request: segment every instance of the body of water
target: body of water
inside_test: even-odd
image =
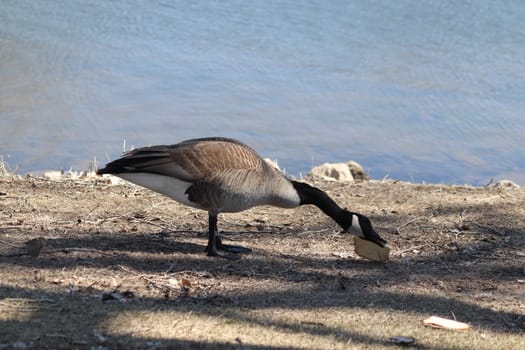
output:
[[[426,182],[485,184],[493,177],[525,184],[525,2],[521,1],[384,0],[370,1],[285,1],[61,0],[0,0],[0,156],[22,173],[54,169],[86,169],[95,157],[99,165],[120,155],[125,141],[126,147],[177,142],[188,138],[219,135],[237,138],[256,148],[263,156],[276,159],[292,175],[306,174],[313,164],[357,160],[374,177]]]

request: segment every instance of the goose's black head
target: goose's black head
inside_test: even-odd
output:
[[[350,224],[345,231],[349,231],[353,234],[359,237],[377,244],[382,247],[386,246],[387,241],[382,238],[377,232],[374,228],[370,220],[365,216],[361,214],[355,213],[350,212],[345,210],[346,219]]]

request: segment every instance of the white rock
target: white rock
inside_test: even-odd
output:
[[[327,181],[352,182],[354,181],[354,179],[350,170],[350,169],[346,163],[325,163],[321,165],[313,168],[309,174],[311,176],[315,178],[320,178]]]
[[[369,180],[370,178],[368,174],[366,174],[366,173],[361,165],[354,161],[349,161],[347,164],[354,179],[354,180],[359,181]]]
[[[501,180],[497,182],[492,186],[499,188],[520,189],[520,186],[514,182],[510,180]]]
[[[116,176],[109,174],[105,174],[101,176],[105,181],[111,185],[117,185],[121,184],[126,183],[126,181]]]
[[[63,171],[47,171],[45,172],[44,173],[44,178],[51,180],[56,181],[60,180],[63,176],[64,175]]]

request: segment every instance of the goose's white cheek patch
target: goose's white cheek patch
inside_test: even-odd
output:
[[[356,215],[352,215],[352,221],[351,232],[356,235],[360,237],[363,237],[364,235],[361,227],[359,221],[358,217]]]

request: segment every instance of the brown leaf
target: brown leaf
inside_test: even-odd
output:
[[[188,288],[192,288],[192,284],[191,281],[185,278],[183,278],[180,280],[180,284],[184,287],[190,289]]]

